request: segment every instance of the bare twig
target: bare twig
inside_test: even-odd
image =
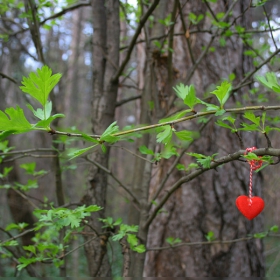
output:
[[[139,205],[139,201],[137,197],[133,194],[129,188],[130,187],[125,186],[112,172],[113,171],[109,170],[108,169],[97,162],[92,160],[87,157],[86,156],[86,160],[93,164],[104,171],[114,179],[128,194],[132,197],[134,202],[138,205]]]
[[[266,10],[265,5],[261,6],[263,7],[263,10],[267,20],[271,36],[272,40],[276,50],[278,49],[274,36],[272,31],[272,27],[271,26],[269,17]]]
[[[132,39],[128,48],[126,56],[123,61],[117,72],[113,78],[112,81],[117,81],[120,76],[122,73],[129,60],[134,47],[138,37],[142,29],[149,17],[155,9],[157,6],[159,2],[159,0],[154,0],[153,4],[150,7],[146,13],[142,18],[140,21],[138,26]]]
[[[1,72],[0,71],[0,76],[2,76],[2,78],[5,78],[9,80],[15,84],[18,84],[18,82],[14,79],[7,75]]]

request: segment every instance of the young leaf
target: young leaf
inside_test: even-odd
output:
[[[118,132],[119,131],[119,127],[115,124],[117,123],[116,121],[112,123],[104,132],[101,136],[100,139],[100,141],[104,141],[109,143],[113,143],[117,141],[120,138],[116,136],[111,135]]]
[[[161,143],[166,144],[171,140],[172,136],[172,129],[170,125],[167,125],[163,127],[163,132],[162,130],[159,134],[158,132],[156,139],[157,137],[157,142]]]
[[[23,81],[22,82],[23,86],[20,86],[20,89],[24,92],[29,94],[38,101],[44,107],[46,104],[49,95],[51,91],[59,81],[62,75],[59,73],[52,75],[52,71],[49,67],[45,65],[41,69],[37,69],[37,72],[31,72],[28,77],[23,77]]]
[[[71,160],[75,158],[76,157],[77,157],[93,148],[96,146],[97,146],[97,144],[86,148],[80,149],[77,150],[76,148],[75,150],[70,152],[69,154],[68,152],[68,156],[71,158],[68,160]]]
[[[139,151],[143,154],[147,154],[154,155],[154,152],[146,147],[147,146],[143,145],[139,147]]]
[[[199,100],[196,96],[194,85],[186,86],[181,83],[180,84],[173,88],[177,94],[179,98],[183,99],[184,103],[193,110],[194,105],[201,103],[200,98]]]
[[[232,84],[227,81],[223,81],[225,82],[222,82],[221,86],[217,86],[217,89],[212,92],[211,93],[215,95],[220,103],[222,109],[225,103],[229,97],[230,95],[231,85]]]
[[[244,115],[244,117],[252,122],[256,125],[259,126],[260,124],[260,117],[256,117],[253,112],[247,111],[246,111]]]
[[[133,246],[132,250],[137,252],[138,253],[144,253],[146,250],[145,246],[142,244],[139,245],[134,247]]]
[[[272,72],[268,72],[267,74],[266,72],[266,77],[260,76],[258,76],[256,77],[258,81],[260,81],[263,85],[277,93],[280,93],[280,85],[277,80],[276,74]]]
[[[52,103],[51,101],[47,101],[44,107],[44,110],[40,108],[39,108],[36,110],[35,111],[31,104],[26,104],[27,107],[33,112],[34,116],[35,116],[41,120],[45,120],[49,118],[51,115],[52,107]]]
[[[182,131],[175,132],[175,134],[180,140],[185,141],[189,141],[193,139],[192,137],[192,133],[193,132],[184,130]]]
[[[15,108],[11,107],[6,109],[4,114],[0,109],[0,131],[8,131],[23,132],[27,131],[32,130],[32,126],[27,120],[25,117],[23,110],[18,106]]]

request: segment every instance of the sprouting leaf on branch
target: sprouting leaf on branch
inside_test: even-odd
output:
[[[260,117],[256,117],[253,112],[249,111],[246,111],[244,115],[244,117],[252,122],[258,126],[260,125]]]
[[[264,78],[264,76],[257,76],[256,79],[260,82],[266,87],[277,93],[280,93],[280,85],[277,80],[276,74],[272,72],[267,72]]]
[[[231,83],[230,83],[227,81],[223,81],[221,85],[222,86],[217,86],[217,89],[212,92],[211,93],[215,95],[217,98],[220,104],[220,106],[222,109],[224,105],[228,99],[230,95],[231,87]]]
[[[191,110],[193,110],[194,106],[197,104],[201,103],[201,101],[200,99],[196,97],[196,94],[195,89],[193,85],[187,86],[183,85],[185,84],[180,83],[180,84],[173,88],[177,94],[179,98],[181,98],[188,107],[190,107]]]
[[[70,157],[69,160],[71,160],[81,155],[97,146],[99,144],[94,144],[96,145],[93,145],[89,147],[81,149],[74,149],[70,150],[71,151],[67,153],[68,157]]]
[[[157,137],[157,142],[160,143],[166,144],[171,140],[172,136],[172,129],[170,125],[167,125],[161,128],[162,130],[161,132],[157,134],[156,139]]]
[[[149,149],[144,145],[143,145],[139,147],[139,151],[143,154],[155,155],[154,154],[154,152],[150,149]]]
[[[31,72],[28,77],[23,77],[23,81],[22,82],[23,86],[20,86],[20,89],[24,92],[29,94],[34,98],[44,107],[45,107],[49,95],[51,91],[56,85],[59,81],[62,75],[59,73],[52,75],[52,71],[49,67],[45,65],[41,69],[37,69],[37,72]]]
[[[235,123],[234,125],[236,119],[230,116],[226,116],[226,117],[217,120],[216,124],[222,127],[230,129],[232,133],[237,132],[237,128],[235,127]],[[227,121],[231,124],[229,124],[224,121]]]
[[[32,130],[32,126],[27,120],[22,109],[18,106],[15,108],[11,107],[6,109],[4,114],[4,112],[0,110],[0,131],[12,131],[16,133],[20,133],[25,132]]]
[[[183,141],[189,141],[193,139],[192,134],[192,132],[191,131],[183,130],[181,131],[175,131],[175,134],[178,138],[179,139]]]
[[[202,155],[204,154],[192,153],[186,153],[189,155],[195,157],[198,163],[204,168],[210,168],[211,164],[211,162],[214,160],[215,156],[219,153],[216,153],[210,156]]]
[[[101,141],[107,142],[112,144],[116,142],[119,138],[119,137],[112,135],[115,133],[119,132],[119,128],[116,123],[118,123],[115,121],[104,131],[100,138],[100,142]]]

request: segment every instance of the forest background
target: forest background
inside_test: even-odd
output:
[[[279,129],[279,39],[280,9],[278,1],[174,0],[139,1],[135,2],[113,0],[69,1],[1,0],[0,5],[1,56],[0,61],[0,109],[1,153],[0,276],[153,276],[193,277],[280,276],[278,187]],[[253,176],[253,194],[263,198],[266,204],[265,210],[250,222],[236,209],[235,200],[239,195],[248,195],[249,166],[244,157],[245,148],[257,146],[256,154],[266,160],[269,165]],[[48,85],[43,101],[30,92],[33,71],[39,75],[42,71],[42,85]],[[12,112],[18,112],[20,125],[12,127],[7,117],[13,118]],[[53,87],[48,84],[48,69],[52,69]],[[248,159],[260,159],[251,154]],[[22,111],[29,123],[23,121]],[[4,128],[4,119],[9,125]]]

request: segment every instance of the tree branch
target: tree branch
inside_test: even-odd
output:
[[[138,37],[144,25],[150,16],[157,6],[159,2],[159,0],[154,0],[154,2],[150,7],[146,13],[142,18],[140,21],[138,26],[128,48],[126,56],[123,61],[117,72],[113,78],[112,79],[113,82],[116,82],[123,71],[129,60],[134,47]]]
[[[167,190],[166,194],[154,209],[153,211],[147,220],[145,224],[145,228],[148,228],[149,226],[156,216],[158,212],[163,206],[170,196],[184,183],[186,183],[192,180],[205,172],[216,168],[221,165],[232,161],[237,160],[245,153],[245,150],[240,150],[236,152],[220,158],[211,163],[210,168],[203,168],[198,169],[187,175],[183,177],[171,186],[169,190]],[[261,148],[253,151],[256,155],[261,156],[267,155],[279,157],[280,155],[280,149],[265,148]]]

